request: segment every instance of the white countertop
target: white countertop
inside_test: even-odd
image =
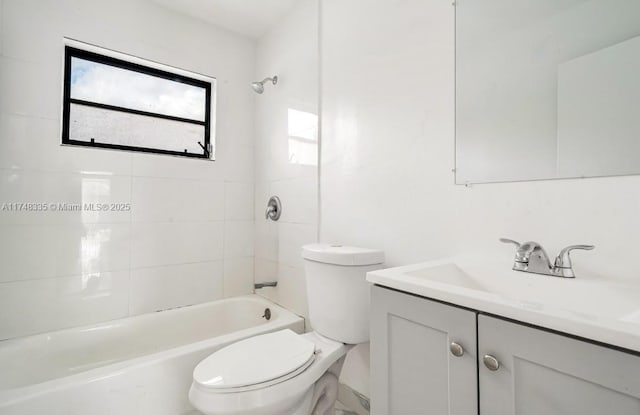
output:
[[[445,259],[369,272],[366,279],[371,283],[430,298],[577,336],[635,351],[640,352],[640,282],[607,279],[582,273],[573,279],[568,279],[520,272],[511,270],[512,262],[493,262],[471,257],[454,257]]]

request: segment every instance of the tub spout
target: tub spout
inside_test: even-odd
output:
[[[277,281],[273,282],[256,283],[254,284],[254,288],[256,289],[260,289],[266,287],[276,287],[277,285]]]

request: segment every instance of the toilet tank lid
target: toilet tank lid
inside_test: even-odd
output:
[[[302,246],[302,257],[305,259],[323,263],[346,266],[359,266],[381,264],[384,262],[384,252],[380,250],[348,246],[329,244],[311,244]]]

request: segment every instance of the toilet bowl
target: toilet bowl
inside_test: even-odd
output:
[[[369,287],[365,280],[366,272],[379,268],[385,257],[381,251],[361,248],[320,244],[304,245],[302,255],[305,260],[305,274],[309,307],[309,318],[313,332],[297,334],[288,329],[253,337],[230,345],[214,353],[199,363],[193,372],[193,382],[189,392],[189,398],[193,406],[206,415],[330,415],[337,396],[339,374],[347,351],[356,344],[368,341]]]
[[[337,392],[337,374],[331,373],[332,366],[341,366],[342,358],[351,347],[324,337],[314,332],[299,335],[287,329],[276,332],[250,338],[231,345],[213,354],[199,364],[194,371],[194,378],[189,394],[190,400],[195,407],[206,415],[274,415],[293,414],[308,415],[324,396],[323,392],[328,393],[334,402]],[[322,382],[318,382],[324,375],[328,375]]]

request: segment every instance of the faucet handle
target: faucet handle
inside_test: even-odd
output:
[[[570,256],[570,252],[577,249],[584,250],[592,250],[596,247],[592,245],[571,245],[564,248],[560,252],[556,258],[554,264],[555,268],[572,268],[572,264]]]
[[[525,258],[525,255],[522,250],[525,245],[528,247],[527,243],[522,244],[514,240],[506,238],[500,238],[499,241],[503,243],[516,245],[516,249],[514,261],[514,267],[519,267],[521,263],[528,263],[528,253]]]
[[[500,238],[499,241],[503,243],[509,243],[513,244],[518,248],[522,245],[518,242],[514,240],[506,238]]]

